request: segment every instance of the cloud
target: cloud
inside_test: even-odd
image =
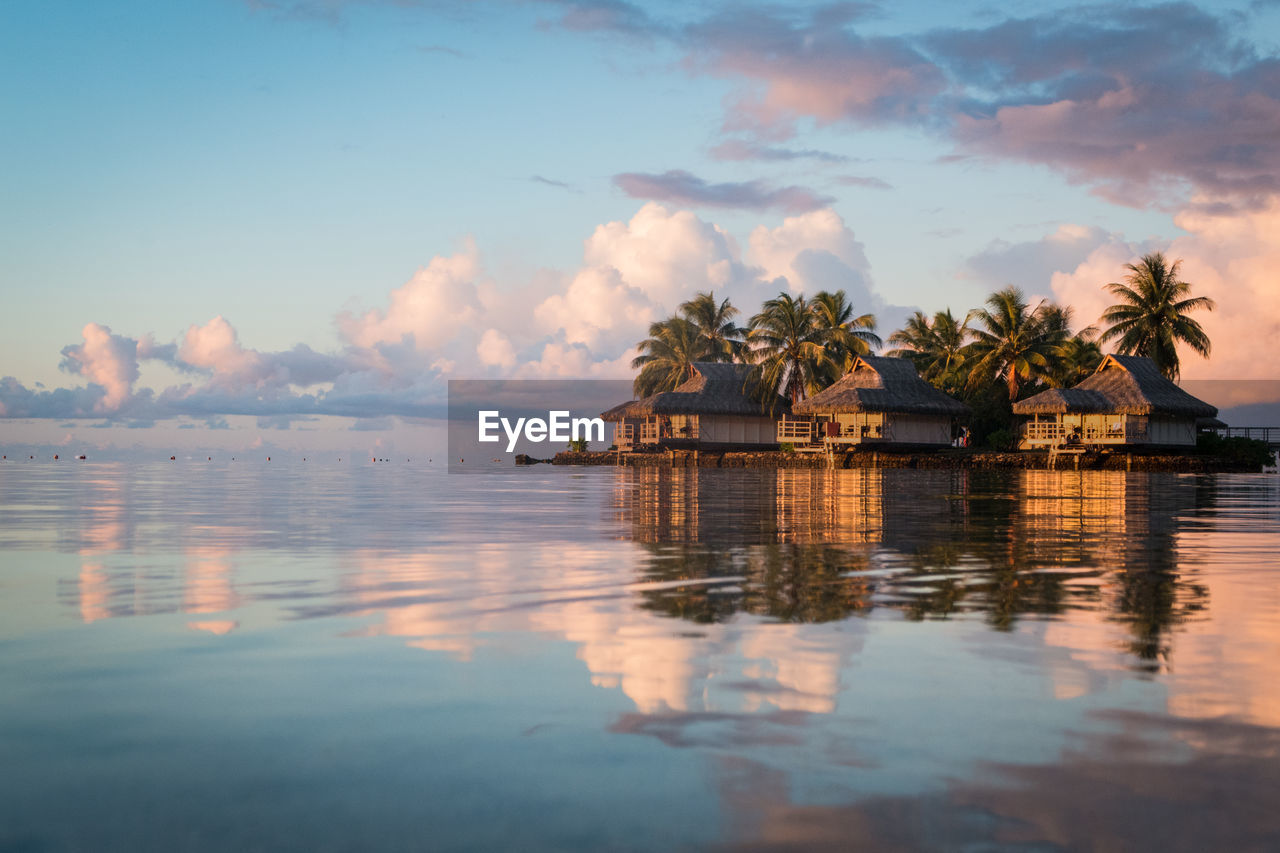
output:
[[[762,225],[752,230],[749,241],[751,261],[762,268],[767,278],[785,278],[792,292],[813,291],[827,288],[829,281],[812,277],[810,260],[817,254],[826,254],[847,271],[845,289],[864,295],[869,292],[869,265],[863,246],[837,213],[828,209],[788,218],[778,227],[771,229]]]
[[[791,292],[812,295],[821,290],[844,290],[855,310],[860,313],[870,312],[876,315],[878,330],[887,331],[897,328],[915,307],[890,304],[875,289],[864,247],[838,214],[828,209],[788,218],[778,227],[771,229],[760,225],[751,232],[749,259],[762,269],[765,277],[783,281]]]
[[[544,334],[558,336],[564,344],[585,346],[604,359],[613,359],[644,336],[650,323],[674,312],[680,303],[698,291],[712,291],[743,306],[758,302],[763,288],[755,271],[743,264],[736,243],[726,231],[688,211],[674,211],[655,203],[648,203],[627,222],[615,221],[598,226],[584,245],[582,266],[562,291],[547,297],[534,311],[536,326]]]
[[[870,189],[885,190],[893,189],[892,185],[885,181],[879,178],[871,176],[864,176],[847,175],[834,178],[837,184],[848,186],[853,186]]]
[[[281,429],[315,416],[436,418],[446,413],[444,378],[462,372],[468,376],[620,378],[632,376],[630,364],[650,323],[668,315],[697,291],[713,291],[750,314],[780,288],[845,288],[859,307],[888,310],[873,288],[863,247],[832,210],[811,211],[753,232],[747,259],[729,232],[692,212],[649,202],[628,219],[602,223],[584,240],[581,263],[569,273],[543,272],[520,284],[501,284],[486,276],[474,243],[467,242],[456,254],[437,257],[386,296],[386,307],[336,315],[341,344],[334,352],[319,352],[302,343],[278,352],[247,347],[230,319],[221,315],[189,326],[175,341],[161,342],[151,333],[132,338],[93,323],[85,326],[82,343],[64,348],[64,367],[88,380],[77,388],[28,387],[12,376],[0,380],[0,417],[74,419],[107,416],[111,423],[149,423],[178,416],[203,421],[209,429],[227,428],[226,416],[255,416],[260,429]],[[163,389],[135,388],[140,360],[167,364],[184,375],[184,380]]]
[[[496,329],[490,328],[482,335],[479,343],[476,348],[476,353],[483,365],[496,367],[512,367],[516,362],[516,352],[509,339],[503,333]]]
[[[813,149],[793,149],[775,146],[768,146],[741,140],[729,140],[712,148],[710,152],[715,159],[723,161],[791,161],[803,159],[810,159],[826,163],[849,163],[852,158],[830,152]]]
[[[624,33],[633,36],[649,37],[668,34],[669,30],[638,6],[619,0],[576,0],[557,4],[565,9],[559,23],[566,29],[578,31],[608,31]]]
[[[132,396],[132,386],[139,376],[136,341],[113,333],[109,327],[90,322],[82,329],[83,343],[62,349],[62,369],[83,376],[103,389],[102,397],[94,401],[92,411],[99,413],[117,412]]]
[[[608,340],[623,337],[634,338],[659,316],[659,308],[642,292],[624,282],[618,270],[612,267],[602,266],[582,270],[576,275],[565,293],[552,295],[535,310],[535,319],[541,327],[550,331],[559,330],[567,343],[596,347]]]
[[[540,175],[533,175],[528,179],[532,182],[577,193],[579,190],[566,182],[547,178]]]
[[[452,256],[435,258],[401,287],[391,292],[388,308],[384,311],[375,309],[358,316],[349,312],[340,313],[337,323],[340,333],[346,341],[357,347],[372,348],[382,344],[406,344],[418,350],[437,349],[451,341],[459,331],[474,323],[480,312],[476,284],[480,276],[480,260],[474,241],[468,239],[460,250]]]
[[[1209,202],[1256,209],[1280,189],[1280,60],[1239,33],[1240,18],[1227,11],[1217,15],[1184,2],[1138,7],[1120,5],[1059,9],[980,27],[948,27],[890,36],[860,34],[861,12],[832,16],[829,6],[806,10],[772,6],[737,6],[688,23],[662,23],[641,15],[595,14],[588,29],[663,38],[683,53],[687,71],[741,84],[726,106],[723,129],[755,138],[756,142],[729,141],[712,150],[727,159],[754,159],[751,153],[788,152],[762,143],[792,138],[802,122],[855,127],[893,125],[920,128],[956,145],[955,157],[980,156],[1047,165],[1117,203],[1138,206],[1186,201],[1188,191],[1211,195]],[[699,196],[699,186],[677,194],[690,180],[681,173],[667,173],[661,185],[643,190],[644,197],[691,200]]]
[[[779,210],[790,213],[810,211],[829,204],[835,200],[800,186],[772,187],[760,181],[711,183],[684,170],[671,170],[660,174],[638,173],[623,173],[614,176],[614,185],[632,197],[689,205],[752,210]]]
[[[773,7],[737,8],[717,13],[684,29],[682,36],[686,66],[693,71],[748,83],[734,99],[724,126],[729,131],[752,131],[770,138],[791,135],[790,125],[803,116],[824,124],[849,120],[870,124],[893,122],[924,123],[929,117],[930,102],[945,90],[947,83],[944,73],[915,47],[902,38],[865,37],[846,27],[849,18],[833,20],[820,9],[806,14]]]
[[[964,265],[964,275],[978,279],[994,288],[1014,284],[1032,293],[1046,294],[1052,277],[1055,273],[1075,271],[1096,249],[1116,239],[1101,228],[1064,223],[1055,231],[1038,240],[1013,243],[998,239],[991,242],[982,251],[967,259]]]
[[[395,425],[394,419],[390,417],[372,417],[370,418],[359,418],[348,428],[352,431],[387,431],[393,429]]]
[[[1114,234],[1072,270],[1053,274],[1051,284],[1055,298],[1076,307],[1076,318],[1080,323],[1094,322],[1113,300],[1102,288],[1106,283],[1122,279],[1125,265],[1154,249],[1162,249],[1171,260],[1182,259],[1181,278],[1193,284],[1193,294],[1208,296],[1217,301],[1217,311],[1194,314],[1215,346],[1210,361],[1182,348],[1182,376],[1187,379],[1280,379],[1272,352],[1275,339],[1280,338],[1280,289],[1275,286],[1275,271],[1280,265],[1280,248],[1273,237],[1280,227],[1280,202],[1273,202],[1264,209],[1245,213],[1212,214],[1193,204],[1177,216],[1176,224],[1188,233],[1163,246],[1150,242],[1129,241]]]

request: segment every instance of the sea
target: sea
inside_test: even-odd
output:
[[[789,850],[1141,851],[1280,850],[1280,476],[1060,471],[754,470],[534,467],[455,475],[424,462],[200,459],[154,462],[7,460],[0,466],[0,851],[570,851]]]

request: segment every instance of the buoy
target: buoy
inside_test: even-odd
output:
[[[271,457],[269,455],[266,459],[267,462],[271,461]]]
[[[172,456],[171,454],[170,460],[172,461],[176,460],[176,456]]]
[[[59,455],[57,454],[55,454],[53,458],[55,461],[59,459]]]

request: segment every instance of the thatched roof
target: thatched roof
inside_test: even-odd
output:
[[[1163,414],[1199,418],[1217,416],[1216,408],[1190,395],[1160,373],[1153,361],[1143,357],[1119,355],[1108,355],[1092,375],[1071,389],[1050,389],[1013,404],[1013,413],[1021,415],[1069,413],[1096,413],[1140,415]]]
[[[1078,386],[1070,389],[1049,389],[1022,401],[1013,403],[1013,411],[1017,414],[1065,413],[1113,413],[1112,404],[1105,395],[1098,391],[1090,390]]]
[[[857,359],[849,373],[830,387],[795,405],[794,411],[799,414],[828,414],[862,412],[890,412],[953,416],[968,414],[968,407],[943,393],[922,379],[911,362],[902,358],[863,356]]]
[[[617,405],[600,414],[601,419],[607,422],[620,422],[625,418],[630,407],[635,405],[639,401],[632,400]]]
[[[761,417],[766,414],[765,407],[758,399],[753,398],[754,387],[750,379],[752,365],[697,362],[692,365],[696,374],[672,391],[657,393],[639,401],[610,409],[605,415],[621,412],[617,417],[642,417],[650,415],[734,415]],[[785,401],[779,398],[773,411],[781,412],[787,409]]]

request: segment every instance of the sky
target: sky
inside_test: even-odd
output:
[[[1073,306],[1078,327],[1092,324],[1108,303],[1102,287],[1145,251],[1165,250],[1219,310],[1200,317],[1215,344],[1211,359],[1184,356],[1185,379],[1280,379],[1269,349],[1280,321],[1280,3],[1262,1],[1212,4],[840,3],[415,2],[411,0],[207,0],[97,3],[8,1],[0,15],[0,365],[0,444],[157,447],[429,447],[449,378],[625,378],[644,330],[698,290],[712,289],[750,314],[768,296],[840,288],[889,335],[912,310],[964,312],[1007,283]]]

